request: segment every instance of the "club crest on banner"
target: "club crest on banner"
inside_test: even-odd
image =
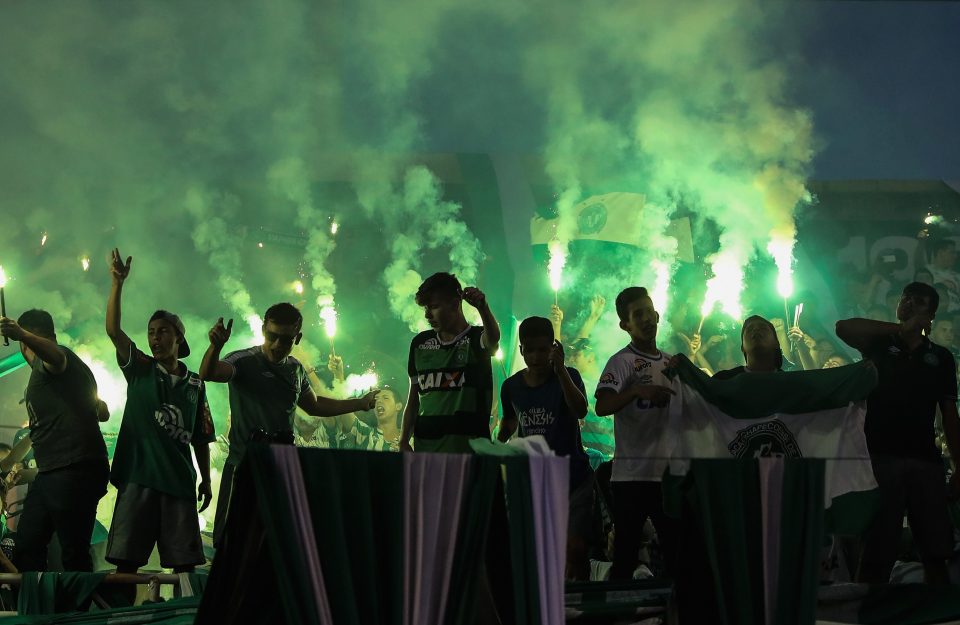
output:
[[[777,419],[755,424],[738,431],[736,437],[727,445],[732,456],[740,458],[782,457],[789,458],[801,458],[802,454],[794,436],[786,425]]]

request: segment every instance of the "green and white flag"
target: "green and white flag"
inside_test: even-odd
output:
[[[710,378],[684,357],[676,368],[675,387],[678,396],[670,402],[670,422],[675,438],[670,464],[670,475],[686,475],[691,458],[820,458],[826,460],[825,507],[853,505],[857,495],[869,493],[877,488],[863,431],[867,397],[877,383],[877,373],[872,363],[866,362],[839,368],[800,372],[747,373],[725,380]]]
[[[869,363],[809,372],[745,373],[730,379],[710,378],[683,357],[675,369],[668,427],[674,438],[670,441],[669,475],[664,478],[665,505],[699,536],[712,581],[714,606],[709,609],[712,621],[728,625],[811,625],[814,621],[824,532],[860,534],[867,526],[875,509],[877,484],[874,478],[863,431],[867,397],[877,382],[876,369]]]

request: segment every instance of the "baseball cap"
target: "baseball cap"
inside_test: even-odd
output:
[[[190,353],[190,349],[185,336],[185,327],[178,315],[165,311],[157,311],[154,316],[155,319],[162,319],[168,322],[177,330],[181,338],[178,351],[178,358],[186,358]]]

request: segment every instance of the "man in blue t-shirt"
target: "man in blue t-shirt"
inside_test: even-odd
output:
[[[563,349],[555,339],[553,326],[547,318],[531,317],[524,320],[519,327],[520,348],[526,367],[505,381],[501,389],[501,402],[503,417],[498,438],[506,442],[516,431],[520,437],[542,435],[555,454],[570,457],[570,488],[566,578],[573,580],[588,580],[587,538],[590,526],[594,501],[594,475],[581,442],[579,421],[588,413],[584,385],[578,370],[565,367]]]

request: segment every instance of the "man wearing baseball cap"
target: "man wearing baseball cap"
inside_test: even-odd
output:
[[[196,503],[202,501],[201,512],[209,505],[211,498],[209,454],[208,444],[216,439],[202,379],[178,360],[190,354],[183,324],[178,316],[165,310],[157,310],[149,320],[147,335],[149,355],[136,347],[120,326],[122,286],[129,274],[132,258],[122,261],[118,250],[113,250],[111,266],[112,286],[107,306],[106,331],[116,348],[118,363],[128,384],[127,399],[114,455],[110,481],[119,490],[109,536],[106,560],[118,566],[118,572],[134,572],[147,562],[156,543],[163,567],[186,573],[204,562]],[[199,487],[190,450],[192,446],[200,472]]]

